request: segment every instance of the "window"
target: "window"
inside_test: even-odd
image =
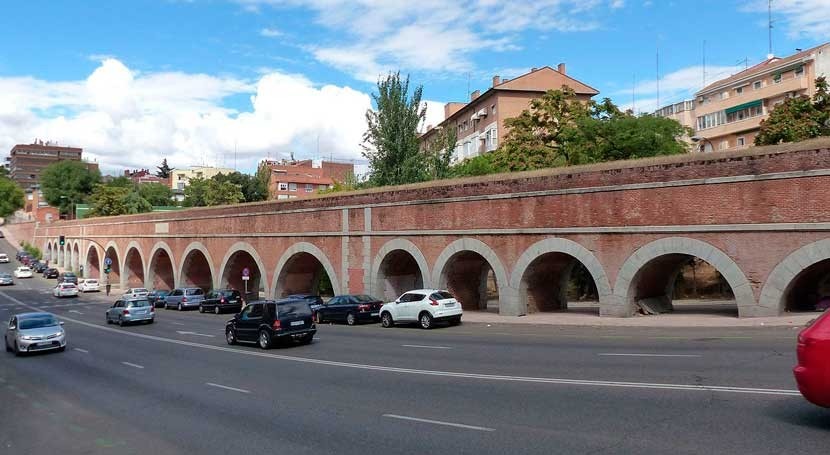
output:
[[[177,189],[180,190],[184,190],[185,184],[184,182],[178,182],[177,185]]]
[[[724,91],[720,93],[720,98],[721,100],[728,99],[729,97],[729,93],[728,91]]]
[[[314,185],[312,184],[306,184],[305,187],[305,191],[309,193],[313,192],[314,190]]]
[[[737,146],[744,146],[745,144],[745,138],[743,137],[738,137],[737,140]]]
[[[798,67],[797,67],[794,72],[795,77],[802,77],[804,74],[804,69],[803,65]]]
[[[728,148],[729,147],[729,143],[728,140],[724,140],[720,142],[719,146],[719,150],[723,150]]]
[[[288,183],[286,182],[280,182],[279,185],[279,191],[287,191],[288,189]]]
[[[753,87],[756,91],[757,90],[762,88],[762,81],[756,81],[753,83]]]
[[[297,192],[297,183],[289,183],[289,191]]]
[[[773,75],[773,81],[776,85],[777,84],[781,83],[782,79],[782,75],[780,73]]]
[[[328,185],[324,185],[320,184],[322,185],[318,185],[318,190],[324,190],[328,189]]]
[[[708,114],[697,118],[698,130],[704,130],[702,129],[712,128],[726,123],[726,118],[725,111],[722,111],[714,113]]]
[[[736,94],[740,95],[741,94],[743,93],[743,87],[737,87],[735,90]]]
[[[277,195],[277,198],[278,200],[287,199],[289,198],[289,195],[281,194],[282,195]]]
[[[491,113],[494,114],[496,113],[496,105],[494,104],[492,105],[491,106]]]

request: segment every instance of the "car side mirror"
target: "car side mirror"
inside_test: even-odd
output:
[[[65,323],[64,321],[60,321],[59,323],[62,327]]]
[[[8,330],[10,331],[14,331],[16,330],[16,326],[9,326]]]
[[[395,302],[395,304],[397,304],[401,303],[400,299],[396,299]]]

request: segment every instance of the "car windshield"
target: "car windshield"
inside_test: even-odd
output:
[[[379,300],[369,295],[355,295],[351,297],[357,302],[362,303],[364,303],[375,302]]]
[[[99,282],[95,279],[86,279],[84,282],[84,283],[89,284],[96,284]]]
[[[135,293],[146,293],[148,292],[147,289],[143,288],[136,288],[132,291]]]
[[[37,315],[20,319],[19,324],[19,329],[21,330],[34,329],[59,325],[59,321],[54,316],[50,315]]]
[[[31,270],[27,267],[21,267],[20,266],[19,271],[24,272],[29,271]]]
[[[201,289],[188,289],[186,292],[187,295],[199,295],[203,293]]]
[[[290,301],[289,302],[279,303],[277,304],[279,315],[280,317],[289,316],[311,316],[311,310],[309,306],[306,302]]]
[[[453,295],[448,292],[444,291],[440,291],[433,293],[430,297],[430,298],[435,300],[454,299]]]
[[[70,278],[75,277],[75,274],[70,272],[65,272],[64,275],[64,277],[66,277]]]
[[[230,298],[234,298],[239,296],[240,294],[238,291],[234,290],[223,290],[218,293],[225,297]]]
[[[127,307],[130,308],[141,307],[145,307],[149,306],[149,301],[147,300],[137,300],[135,301],[131,301],[127,303]]]
[[[11,278],[11,275],[7,273],[0,273],[0,277],[7,278]]]

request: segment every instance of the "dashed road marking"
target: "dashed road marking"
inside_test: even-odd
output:
[[[124,365],[132,367],[139,369],[144,369],[144,366],[128,362],[120,362]]]
[[[402,347],[416,348],[427,349],[452,349],[451,347],[443,346],[435,346],[421,345],[417,345],[403,344]]]
[[[248,390],[217,384],[208,382],[206,385],[227,390],[234,391],[247,394],[252,392]]]
[[[497,431],[492,428],[462,424],[442,421],[427,419],[406,416],[391,414],[383,414],[383,417],[401,420],[411,421],[436,425],[447,426],[457,428],[488,432]]]
[[[83,353],[89,353],[89,351],[81,348],[73,348],[74,351],[77,351]]]
[[[638,353],[599,353],[598,356],[609,356],[632,357],[687,357],[702,357],[698,354],[660,354]]]

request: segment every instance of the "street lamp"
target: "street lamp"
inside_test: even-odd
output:
[[[707,138],[702,136],[696,135],[690,138],[693,142],[697,143],[700,142],[704,142],[702,143],[700,151],[703,152],[705,151],[705,143],[708,143],[711,148],[712,151],[716,150],[712,142]]]

